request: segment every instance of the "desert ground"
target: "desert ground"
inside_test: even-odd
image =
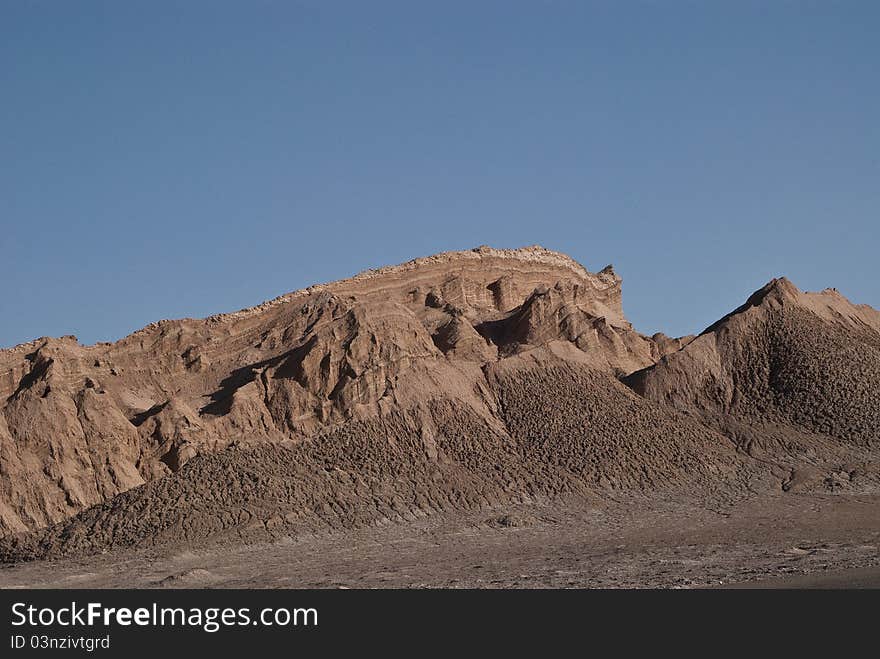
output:
[[[880,495],[782,493],[777,496],[756,496],[713,510],[703,502],[687,499],[658,502],[649,497],[622,497],[616,500],[550,502],[431,516],[414,521],[296,537],[284,536],[273,542],[241,545],[225,544],[195,550],[182,544],[151,551],[119,550],[88,558],[30,562],[4,566],[0,571],[1,588],[582,588],[822,587],[880,587]]]

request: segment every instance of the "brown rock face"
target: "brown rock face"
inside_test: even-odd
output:
[[[853,305],[832,288],[818,293],[802,293],[788,280],[778,278],[759,290],[742,306],[706,330],[679,351],[661,358],[657,364],[633,374],[624,380],[643,397],[680,409],[700,413],[708,424],[721,429],[751,455],[764,458],[771,456],[778,462],[804,472],[805,462],[827,474],[841,470],[850,475],[877,475],[877,451],[880,447],[880,397],[876,388],[880,378],[880,313],[869,307]]]
[[[858,416],[868,414],[872,421],[866,428],[865,441],[876,439],[880,426],[880,401],[874,386],[880,373],[880,313],[868,307],[853,305],[834,290],[804,294],[785,278],[773,281],[751,296],[745,304],[713,325],[679,351],[664,357],[656,364],[629,376],[626,380],[637,392],[649,398],[669,403],[676,407],[762,416],[773,414],[815,429],[823,425],[833,431],[834,420],[858,410]],[[842,438],[853,438],[853,431],[862,434],[857,426],[844,423],[836,432]]]
[[[405,519],[438,511],[570,495],[597,496],[609,490],[696,489],[716,500],[759,488],[865,487],[880,485],[880,396],[880,312],[853,305],[835,291],[802,294],[787,280],[775,280],[697,338],[645,337],[632,329],[621,309],[621,280],[610,267],[592,274],[568,257],[537,247],[505,251],[485,248],[442,254],[292,293],[253,308],[200,320],[159,321],[113,344],[80,346],[74,338],[44,339],[0,352],[0,532],[0,559],[10,560],[101,551],[111,547],[224,538],[269,538],[303,529]]]
[[[250,309],[200,320],[160,321],[113,344],[80,346],[73,337],[42,339],[0,353],[0,448],[3,458],[0,498],[0,534],[44,527],[138,485],[178,470],[195,456],[236,443],[299,441],[347,422],[417,408],[433,398],[458,401],[497,427],[495,395],[487,387],[482,366],[557,341],[574,343],[593,367],[621,374],[652,363],[659,344],[633,331],[622,315],[620,281],[610,268],[594,275],[566,256],[537,247],[503,251],[485,247],[473,251],[442,254],[364,273],[350,279],[302,290]]]

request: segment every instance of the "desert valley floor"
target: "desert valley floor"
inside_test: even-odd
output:
[[[782,493],[777,496],[752,497],[712,510],[697,500],[652,501],[649,497],[623,497],[614,501],[570,501],[548,505],[536,504],[431,516],[413,521],[293,538],[285,536],[271,543],[190,548],[184,545],[153,551],[122,550],[87,558],[25,563],[0,568],[0,588],[206,588],[311,588],[499,588],[661,587],[684,588],[740,586],[825,587],[880,587],[880,495]]]

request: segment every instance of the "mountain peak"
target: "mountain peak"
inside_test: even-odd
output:
[[[753,306],[757,306],[769,298],[778,301],[786,299],[793,300],[797,299],[801,292],[788,278],[782,276],[771,280],[748,298],[747,304]]]

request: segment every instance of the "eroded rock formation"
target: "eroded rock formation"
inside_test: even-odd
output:
[[[597,368],[628,372],[651,363],[661,344],[634,331],[622,314],[620,280],[609,267],[594,275],[566,256],[537,247],[515,250],[482,249],[443,254],[363,273],[350,279],[297,291],[253,308],[200,320],[188,319],[157,322],[113,344],[79,345],[74,337],[44,338],[0,353],[0,450],[3,456],[0,505],[0,533],[27,531],[50,524],[138,485],[177,470],[195,456],[236,443],[298,441],[351,420],[371,418],[437,398],[458,400],[493,425],[496,399],[486,386],[482,366],[557,340],[575,343]]]
[[[220,536],[264,537],[321,524],[336,526],[427,514],[431,511],[568,495],[588,496],[614,489],[702,488],[712,498],[765,487],[848,487],[877,481],[880,420],[880,312],[850,303],[837,292],[801,293],[787,280],[775,280],[698,337],[645,336],[635,331],[622,314],[620,279],[610,266],[594,274],[564,255],[537,247],[511,250],[481,249],[441,254],[291,293],[253,308],[200,320],[159,321],[113,344],[79,345],[74,337],[46,338],[0,352],[0,537],[0,555],[15,559]]]

